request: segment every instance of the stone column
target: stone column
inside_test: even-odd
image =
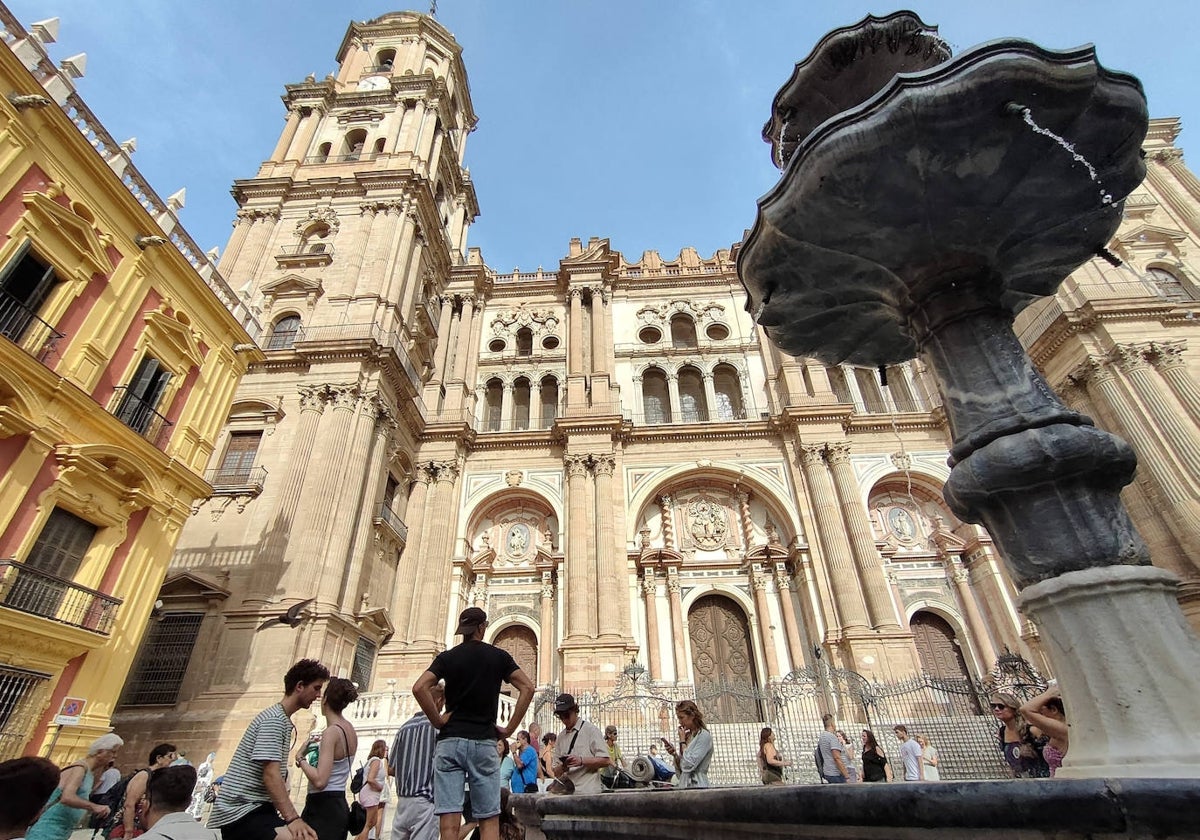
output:
[[[1150,417],[1169,444],[1173,453],[1187,468],[1186,476],[1200,479],[1200,440],[1195,435],[1192,424],[1183,421],[1176,406],[1171,403],[1158,378],[1154,376],[1145,358],[1146,345],[1117,345],[1113,351],[1115,360],[1127,377],[1137,397],[1149,410]]]
[[[592,374],[605,374],[607,370],[605,344],[604,339],[603,306],[599,289],[593,289],[590,297],[591,359]]]
[[[432,643],[437,650],[442,648],[446,632],[443,617],[448,607],[450,591],[449,587],[456,506],[455,490],[460,468],[455,460],[435,462],[436,478],[430,514],[437,527],[430,529],[426,544],[427,550],[422,553],[422,571],[431,585],[418,587],[414,590],[416,622],[412,634],[414,640]]]
[[[453,366],[452,381],[462,383],[465,379],[468,359],[470,355],[469,348],[473,340],[475,331],[475,302],[472,297],[468,297],[463,300],[458,333],[458,344]],[[463,342],[464,332],[467,337],[467,341]]]
[[[720,418],[719,409],[714,384],[714,378],[711,371],[706,370],[702,372],[706,400],[707,416],[702,419],[711,420],[715,420]]]
[[[825,447],[821,444],[803,444],[801,448],[802,464],[817,527],[827,564],[837,617],[843,629],[863,630],[867,628],[867,614],[860,591],[852,557],[845,536],[845,524],[839,511],[834,487],[825,462]]]
[[[643,577],[641,583],[641,591],[643,596],[645,608],[647,633],[647,655],[650,680],[654,682],[662,679],[659,644],[659,631],[657,607],[657,577],[653,567],[647,565],[643,570]]]
[[[426,107],[424,99],[417,99],[410,112],[406,115],[396,147],[398,151],[411,151],[415,153],[419,130],[422,124]]]
[[[569,316],[568,325],[569,335],[568,374],[573,375],[581,375],[583,371],[583,358],[584,354],[583,337],[582,290],[578,288],[573,288],[568,291],[569,299]]]
[[[603,356],[604,360],[604,370],[611,371],[610,365],[614,358],[613,319],[611,305],[611,292],[602,289],[600,293],[602,305],[602,329],[604,340]]]
[[[969,584],[969,572],[963,565],[959,556],[949,557],[947,570],[950,578],[954,583],[959,602],[975,644],[974,646],[986,672],[992,663],[996,661],[997,654],[991,640],[987,625],[983,620],[976,602],[974,593]]]
[[[305,386],[300,389],[298,428],[287,459],[275,512],[263,538],[252,571],[246,602],[265,604],[274,600],[283,570],[282,565],[292,529],[299,527],[296,517],[309,461],[321,417],[324,411],[326,396],[324,386]]]
[[[1185,194],[1188,182],[1194,183],[1195,179],[1184,164],[1182,158],[1182,151],[1174,146],[1155,152],[1152,156],[1153,163],[1147,161],[1146,174],[1147,181],[1155,187],[1166,203],[1190,228],[1193,233],[1200,233],[1200,216],[1194,209],[1193,202],[1197,197],[1193,195],[1191,201]],[[1185,191],[1180,191],[1179,186],[1185,186]]]
[[[239,260],[238,274],[248,279],[259,278],[260,268],[273,236],[279,216],[279,211],[275,209],[259,209],[248,212],[254,219],[253,226],[248,235],[244,250],[247,256],[244,261]]]
[[[539,640],[538,652],[539,656],[537,681],[540,686],[550,685],[553,681],[553,655],[556,648],[555,635],[554,585],[551,571],[543,571],[541,585]]]
[[[665,548],[675,549],[673,514],[673,502],[670,496],[665,495],[660,498],[660,508],[664,541]]]
[[[441,298],[441,309],[438,327],[438,342],[435,353],[435,371],[433,377],[433,381],[440,385],[445,379],[445,367],[448,355],[450,343],[450,328],[453,311],[453,297],[444,294]]]
[[[771,615],[769,610],[767,590],[770,580],[770,575],[764,571],[759,564],[754,564],[751,568],[751,584],[753,589],[755,608],[758,618],[758,623],[767,671],[767,675],[770,680],[777,680],[780,674],[774,634],[771,628]]]
[[[232,233],[225,251],[221,254],[218,264],[218,268],[223,274],[232,276],[234,267],[243,248],[254,222],[254,212],[241,209],[237,211]]]
[[[271,162],[279,163],[285,159],[285,153],[290,147],[301,119],[301,115],[297,107],[289,107],[287,119],[283,131],[277,144],[270,157]]]
[[[504,431],[510,431],[513,427],[514,401],[514,386],[512,382],[504,382],[502,388],[502,396],[500,429]]]
[[[374,431],[372,438],[366,473],[359,500],[359,519],[348,554],[348,568],[343,585],[340,600],[342,611],[351,614],[358,610],[361,595],[372,582],[370,573],[363,575],[364,559],[372,554],[373,524],[390,472],[387,464],[395,442],[395,432],[398,425],[391,410],[382,398],[375,398],[368,405],[371,410],[369,415]],[[372,606],[388,606],[391,598],[372,592]]]
[[[667,373],[667,379],[671,412],[671,421],[675,423],[681,422],[682,418],[681,403],[678,382],[678,375],[673,371]]]
[[[753,543],[753,520],[752,522],[748,493],[742,492],[738,492],[737,497],[739,508],[739,518],[742,530],[743,548],[745,551],[749,551]]]
[[[593,455],[593,469],[595,477],[596,499],[596,533],[597,559],[596,570],[598,585],[596,608],[598,612],[598,629],[600,637],[621,638],[629,637],[626,559],[615,551],[616,541],[614,531],[614,500],[613,479],[616,462],[614,455],[610,454]]]
[[[400,559],[393,603],[392,617],[399,637],[397,641],[407,643],[412,640],[407,630],[410,624],[412,605],[420,563],[420,557],[424,533],[427,529],[429,488],[434,476],[428,464],[420,464],[416,467],[414,479],[405,510],[405,521],[409,528],[407,545]]]
[[[300,130],[287,152],[285,159],[303,161],[307,155],[323,114],[320,108],[307,108],[301,107],[301,113],[302,117]]]
[[[1176,397],[1184,407],[1194,423],[1200,424],[1200,388],[1187,368],[1183,353],[1186,348],[1186,341],[1155,342],[1150,345],[1151,349],[1150,361],[1159,371]]]
[[[588,552],[587,547],[591,532],[587,504],[588,459],[586,455],[566,455],[564,459],[567,475],[568,508],[569,514],[567,525],[567,552],[565,570],[565,585],[567,589],[567,642],[587,639],[588,615],[595,615],[594,598],[590,597],[589,586],[592,582],[592,570],[587,567]]]
[[[676,683],[691,682],[688,678],[689,669],[686,660],[685,648],[683,636],[685,632],[681,599],[681,584],[677,566],[667,566],[667,586],[669,599],[673,644],[675,679]]]
[[[801,638],[792,592],[792,580],[784,563],[777,563],[775,567],[775,581],[783,618],[786,637],[788,641],[788,658],[792,669],[799,668],[805,661],[805,646]]]
[[[488,578],[486,572],[480,572],[477,576],[470,593],[470,601],[473,607],[477,607],[486,611],[488,600]]]
[[[377,214],[376,204],[372,202],[361,202],[359,206],[359,219],[345,254],[345,277],[350,280],[354,296],[358,297],[364,287],[362,282],[365,278],[362,268],[364,255],[371,247]]]
[[[840,441],[826,445],[826,459],[829,464],[837,494],[840,499],[843,517],[849,527],[852,548],[860,584],[864,594],[872,627],[900,629],[893,603],[887,591],[879,554],[868,518],[859,494],[859,490],[849,458],[850,442]]]

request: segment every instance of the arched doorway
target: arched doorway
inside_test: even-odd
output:
[[[709,720],[715,723],[753,720],[761,720],[761,709],[754,693],[758,686],[753,659],[748,622],[744,611],[732,599],[719,595],[707,595],[698,599],[689,610],[688,621],[697,698]]]
[[[522,625],[513,625],[502,629],[491,643],[508,652],[530,679],[536,683],[538,678],[537,663],[537,638],[532,630]],[[502,683],[502,692],[514,696],[515,690],[507,683]]]
[[[923,672],[928,676],[950,680],[971,680],[960,643],[952,626],[943,617],[927,611],[917,611],[910,620],[910,628],[913,633]]]

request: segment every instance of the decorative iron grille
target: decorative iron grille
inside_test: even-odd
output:
[[[368,639],[360,638],[357,643],[355,651],[351,679],[362,692],[368,690],[372,676],[376,650],[375,645]]]
[[[125,688],[123,705],[172,705],[176,703],[204,615],[200,613],[168,613],[150,625],[134,668]]]
[[[0,761],[19,757],[48,699],[50,675],[6,665],[0,665]]]

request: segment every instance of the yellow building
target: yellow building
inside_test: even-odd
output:
[[[52,756],[64,760],[107,729],[125,677],[148,625],[177,538],[195,500],[214,494],[203,473],[241,376],[259,353],[252,341],[258,326],[175,218],[183,195],[164,202],[153,191],[75,92],[70,78],[82,74],[82,57],[69,58],[59,70],[49,60],[42,45],[53,38],[58,21],[47,21],[28,32],[0,5],[5,47],[0,50],[0,100],[0,759],[41,752],[56,738]],[[84,700],[75,723],[58,728],[54,721],[67,697]]]

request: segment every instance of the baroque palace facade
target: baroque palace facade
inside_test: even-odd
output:
[[[1005,647],[1043,666],[1036,630],[1018,615],[1015,590],[986,531],[955,519],[941,501],[949,438],[933,386],[919,361],[880,371],[784,357],[753,327],[729,250],[705,258],[689,247],[668,261],[652,251],[631,262],[604,239],[573,240],[555,270],[497,274],[465,240],[479,209],[463,155],[476,119],[459,46],[436,19],[396,12],[349,28],[337,54],[337,74],[286,86],[283,135],[255,177],[235,182],[238,216],[219,268],[265,323],[264,360],[250,366],[215,443],[211,480],[216,492],[186,524],[114,724],[141,748],[166,737],[190,752],[229,753],[252,715],[277,697],[284,669],[299,656],[314,656],[373,692],[402,691],[448,643],[460,609],[477,604],[490,613],[489,639],[509,649],[542,687],[609,687],[634,659],[653,682],[700,685],[725,680],[763,684],[822,659],[883,681],[926,672],[950,677],[985,674]],[[1017,323],[1048,379],[1070,402],[1131,441],[1143,462],[1127,501],[1158,562],[1181,576],[1184,610],[1199,624],[1200,395],[1194,377],[1200,188],[1173,146],[1179,122],[1157,119],[1147,141],[1151,175],[1126,205],[1126,222],[1111,247],[1125,267],[1094,259]]]
[[[47,753],[62,764],[78,759],[92,740],[107,731],[127,673],[156,607],[157,593],[194,500],[213,493],[204,475],[239,380],[250,362],[265,358],[252,339],[259,331],[255,320],[177,222],[182,193],[162,201],[129,161],[130,146],[118,146],[78,95],[71,80],[83,74],[84,55],[73,56],[55,68],[43,45],[54,40],[58,19],[35,23],[28,32],[0,4],[0,196],[0,759]]]

